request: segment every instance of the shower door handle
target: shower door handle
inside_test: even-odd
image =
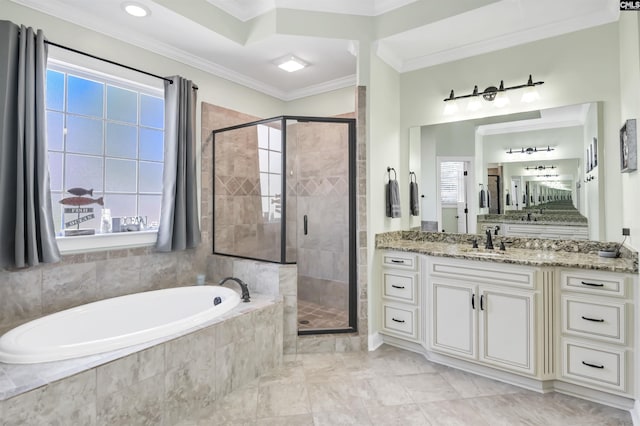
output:
[[[307,235],[308,233],[308,219],[307,215],[304,215],[303,220],[303,229],[304,235]]]

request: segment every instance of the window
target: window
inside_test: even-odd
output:
[[[440,195],[442,204],[455,204],[464,201],[464,162],[443,162],[440,163]]]
[[[49,163],[54,221],[57,235],[64,235],[64,229],[93,229],[99,234],[102,209],[109,209],[112,217],[143,217],[148,228],[157,227],[160,215],[164,150],[164,103],[162,90],[54,62],[47,71],[47,133],[49,145]],[[88,204],[79,206],[59,204],[61,200],[70,197],[83,197]]]
[[[262,202],[262,213],[265,222],[272,221],[279,221],[281,217],[281,197],[280,195],[282,187],[282,149],[281,130],[276,128],[263,125],[258,125],[258,151],[260,178],[260,191]]]

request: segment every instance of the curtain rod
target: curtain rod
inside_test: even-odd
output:
[[[142,70],[120,63],[107,59],[82,51],[66,46],[46,40],[45,39],[45,43],[66,50],[95,59],[115,65],[150,76],[169,82],[169,84],[173,84],[173,81],[171,79],[164,77]],[[194,84],[193,86],[194,90],[198,90],[198,87]]]

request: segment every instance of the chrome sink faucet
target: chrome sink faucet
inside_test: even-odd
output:
[[[246,283],[239,279],[234,277],[226,277],[221,280],[221,281],[217,284],[221,286],[223,285],[228,281],[235,281],[241,287],[242,293],[242,298],[243,302],[250,302],[250,297],[248,287]]]

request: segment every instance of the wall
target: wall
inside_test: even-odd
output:
[[[638,95],[640,91],[640,13],[621,13],[620,22],[620,94],[621,113],[617,123],[618,129],[623,125],[625,120],[634,118],[640,122],[640,99]],[[635,249],[640,251],[640,215],[636,212],[640,211],[640,192],[638,188],[640,184],[640,171],[631,173],[621,173],[621,185],[624,196],[622,200],[622,207],[623,217],[622,226],[630,228],[631,234],[627,242]],[[619,153],[616,157],[617,162],[611,166],[619,173],[620,168]],[[615,146],[610,148],[614,152],[619,152],[618,139]],[[619,228],[615,234],[620,235]]]
[[[374,261],[375,247],[375,234],[388,231],[402,229],[403,221],[409,218],[408,189],[409,177],[407,168],[408,142],[401,147],[399,129],[400,118],[399,113],[399,75],[390,67],[374,55],[371,55],[370,82],[367,88],[368,101],[367,134],[367,230],[368,262],[370,266],[367,272],[369,278],[368,291],[374,301],[378,299],[380,270],[378,262]],[[402,219],[385,217],[385,185],[389,178],[387,167],[392,167],[396,169],[401,191]],[[378,329],[380,314],[377,304],[371,304],[369,308],[369,335],[371,339]]]
[[[494,111],[460,112],[454,117],[443,117],[444,99],[452,88],[459,94],[470,93],[474,85],[484,86],[498,83],[502,79],[506,85],[523,84],[531,73],[534,79],[545,81],[544,85],[538,87],[542,98],[532,106],[537,109],[597,101],[602,101],[604,170],[603,183],[610,189],[603,196],[606,224],[605,239],[614,241],[619,239],[622,214],[619,208],[622,202],[622,192],[615,189],[621,187],[617,153],[618,133],[620,126],[619,58],[618,49],[619,39],[617,22],[530,43],[453,62],[402,74],[400,78],[401,119],[400,132],[400,146],[408,145],[408,129],[412,127],[493,115]],[[512,103],[500,113],[505,114],[528,111],[533,107],[512,98]],[[405,156],[401,163],[409,164]]]

